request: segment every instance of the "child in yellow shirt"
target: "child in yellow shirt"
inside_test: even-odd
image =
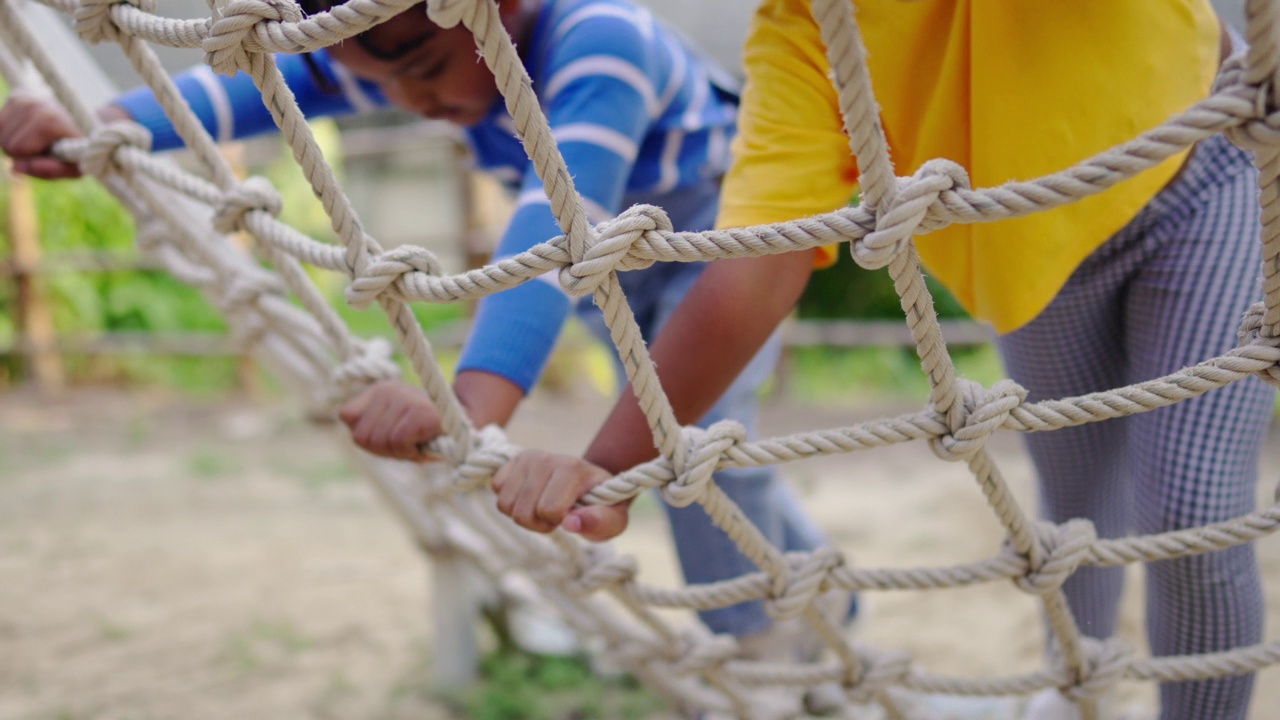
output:
[[[1009,374],[1037,400],[1085,394],[1163,375],[1233,348],[1239,317],[1260,291],[1256,175],[1247,154],[1218,136],[1096,196],[1045,212],[994,223],[952,226],[917,240],[921,260],[975,317],[993,324]],[[899,175],[909,175],[930,157],[947,157],[965,166],[975,187],[1040,176],[1063,168],[1147,130],[1205,95],[1229,41],[1206,0],[1115,0],[1105,3],[1030,3],[1013,0],[855,0],[884,128]],[[1042,513],[1052,521],[1089,517],[1102,537],[1169,531],[1224,520],[1253,510],[1258,455],[1274,395],[1255,378],[1163,410],[1026,437],[1040,478]],[[778,222],[837,209],[858,181],[819,31],[805,0],[766,0],[755,17],[744,57],[747,77],[733,167],[725,180],[719,227]],[[821,251],[712,263],[651,348],[664,386],[682,423],[697,417],[791,308]],[[1147,631],[1155,655],[1213,652],[1259,642],[1264,612],[1259,574],[1251,546],[1148,565]],[[628,395],[615,409],[582,460],[529,451],[502,469],[494,482],[515,518],[530,501],[564,527],[599,539],[625,528],[626,507],[573,508],[580,494],[609,475],[653,456],[644,419]],[[1248,712],[1252,676],[1162,685],[1162,720],[1242,720]],[[1101,638],[1113,634],[1123,575],[1121,568],[1084,568],[1063,587],[1082,631]],[[1070,718],[1075,710],[1042,697],[1037,717]]]

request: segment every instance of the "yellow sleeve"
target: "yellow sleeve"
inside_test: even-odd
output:
[[[848,143],[819,30],[804,0],[765,0],[754,16],[744,51],[746,81],[739,118],[739,133],[733,141],[733,164],[725,179],[717,225],[722,228],[775,223],[835,210],[849,204],[857,181],[857,168]],[[819,252],[820,265],[834,263],[836,246],[827,246]]]

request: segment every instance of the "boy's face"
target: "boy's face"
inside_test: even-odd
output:
[[[351,40],[329,47],[329,55],[360,77],[376,83],[395,105],[428,118],[445,120],[464,126],[473,125],[485,117],[498,96],[495,78],[477,52],[472,33],[460,24],[451,29],[442,29],[427,18],[424,5],[418,5],[363,33],[358,41]]]

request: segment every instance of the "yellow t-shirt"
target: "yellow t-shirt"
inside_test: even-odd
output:
[[[898,175],[910,175],[928,159],[946,156],[967,168],[974,188],[1039,177],[1065,168],[1159,124],[1207,94],[1218,65],[1219,24],[1207,0],[1085,0],[1081,2],[1010,0],[854,0],[883,124]],[[806,0],[766,0],[756,13],[744,54],[747,77],[733,167],[725,180],[719,227],[773,223],[834,210],[847,204],[858,180],[818,28]],[[1185,152],[1100,194],[1057,209],[997,222],[954,226],[917,238],[922,261],[970,313],[1006,333],[1030,321],[1045,307],[1084,258],[1131,219],[1177,172]]]

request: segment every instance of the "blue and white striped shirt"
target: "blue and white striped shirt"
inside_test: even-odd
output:
[[[541,10],[530,41],[522,55],[556,139],[593,223],[614,216],[627,204],[680,192],[715,200],[715,187],[729,163],[729,142],[735,130],[737,100],[735,84],[681,36],[627,0],[548,0]],[[528,391],[538,378],[572,304],[550,273],[544,282],[530,282],[484,299],[458,369],[482,369],[503,376]],[[517,209],[497,248],[495,258],[510,257],[560,233],[546,197],[503,104],[499,101],[485,118],[465,131],[479,166],[497,176],[517,193]],[[219,140],[244,137],[276,128],[247,75],[223,78],[200,66],[174,79],[210,133]],[[303,112],[309,117],[371,110],[388,104],[375,85],[360,81],[320,50],[312,56],[338,92],[322,88],[300,56],[279,55],[277,61]],[[115,101],[152,132],[157,150],[181,145],[151,93],[144,88],[129,93]]]

